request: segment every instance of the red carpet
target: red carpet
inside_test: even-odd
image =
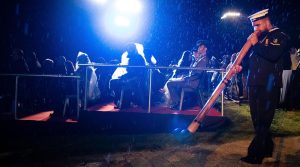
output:
[[[15,128],[19,129],[19,133],[29,133],[33,128],[37,132],[43,134],[57,134],[72,133],[76,134],[80,133],[84,134],[89,133],[116,133],[123,134],[132,133],[136,134],[153,133],[172,132],[176,129],[185,129],[195,117],[198,113],[200,109],[199,107],[194,107],[190,109],[181,111],[172,110],[164,106],[156,106],[151,108],[151,113],[147,113],[147,109],[136,107],[129,108],[125,110],[121,110],[115,109],[113,102],[101,105],[95,105],[88,108],[88,111],[81,111],[79,120],[69,118],[53,117],[51,115],[54,111],[45,111],[25,116],[19,119],[21,121],[14,122]],[[230,122],[227,117],[222,117],[220,112],[213,108],[208,115],[203,121],[201,126],[198,131],[210,131],[219,129],[221,127],[225,127]],[[4,123],[10,123],[9,121]]]
[[[42,112],[35,114],[27,116],[24,117],[19,119],[19,120],[28,121],[48,121],[50,118],[50,114],[54,113],[52,112],[54,111],[46,111]],[[77,122],[76,120],[67,118],[68,119],[61,119],[57,121],[64,122]]]
[[[46,112],[42,112],[35,114],[27,116],[24,117],[19,119],[20,120],[25,120],[29,121],[27,120],[34,121],[45,121],[49,120],[50,116],[51,113],[52,115],[53,111],[44,111]]]

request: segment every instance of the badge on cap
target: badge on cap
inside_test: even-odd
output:
[[[268,17],[268,13],[269,9],[266,9],[262,10],[247,17],[252,21],[250,22],[252,22],[262,19]]]

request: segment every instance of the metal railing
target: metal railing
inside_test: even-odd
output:
[[[149,77],[148,82],[149,82],[148,101],[148,113],[151,113],[151,106],[152,78],[153,70],[156,69],[167,69],[190,70],[197,70],[211,72],[220,72],[222,76],[223,79],[225,71],[224,69],[200,68],[194,67],[185,67],[167,66],[134,66],[115,64],[111,64],[95,63],[91,63],[89,64],[77,64],[80,66],[86,66],[105,67],[115,67],[134,68],[141,68],[148,69],[149,73]],[[87,75],[86,75],[85,82],[84,109],[85,111],[87,108],[87,91],[86,93],[87,87]],[[222,90],[221,99],[221,114],[223,117],[224,113],[224,94]],[[87,68],[86,70],[86,74],[87,74]]]
[[[79,82],[80,76],[74,76],[56,75],[45,75],[27,74],[0,74],[0,77],[15,77],[15,87],[14,94],[13,109],[14,119],[18,119],[17,111],[18,105],[18,92],[19,78],[24,77],[37,77],[42,78],[40,77],[53,78],[71,78],[76,79],[76,93],[77,109],[76,107],[77,112],[76,117],[77,115],[77,119],[79,119],[79,114],[80,110],[79,105],[80,101],[79,96],[79,88],[80,80]]]

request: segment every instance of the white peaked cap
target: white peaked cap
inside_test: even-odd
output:
[[[262,10],[253,14],[247,17],[252,21],[250,22],[252,22],[262,19],[268,17],[269,9],[266,9]]]

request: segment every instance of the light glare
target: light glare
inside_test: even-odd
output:
[[[138,0],[118,0],[115,2],[115,6],[118,11],[126,13],[134,13],[136,14],[141,12],[142,10],[142,5],[140,1]]]
[[[114,19],[115,26],[116,25],[120,27],[128,27],[130,24],[130,22],[128,18],[121,16],[116,16]]]
[[[239,17],[241,14],[238,12],[228,12],[224,14],[221,18],[221,19],[225,19],[229,17]]]
[[[92,3],[97,4],[103,5],[107,3],[107,0],[90,0]]]

